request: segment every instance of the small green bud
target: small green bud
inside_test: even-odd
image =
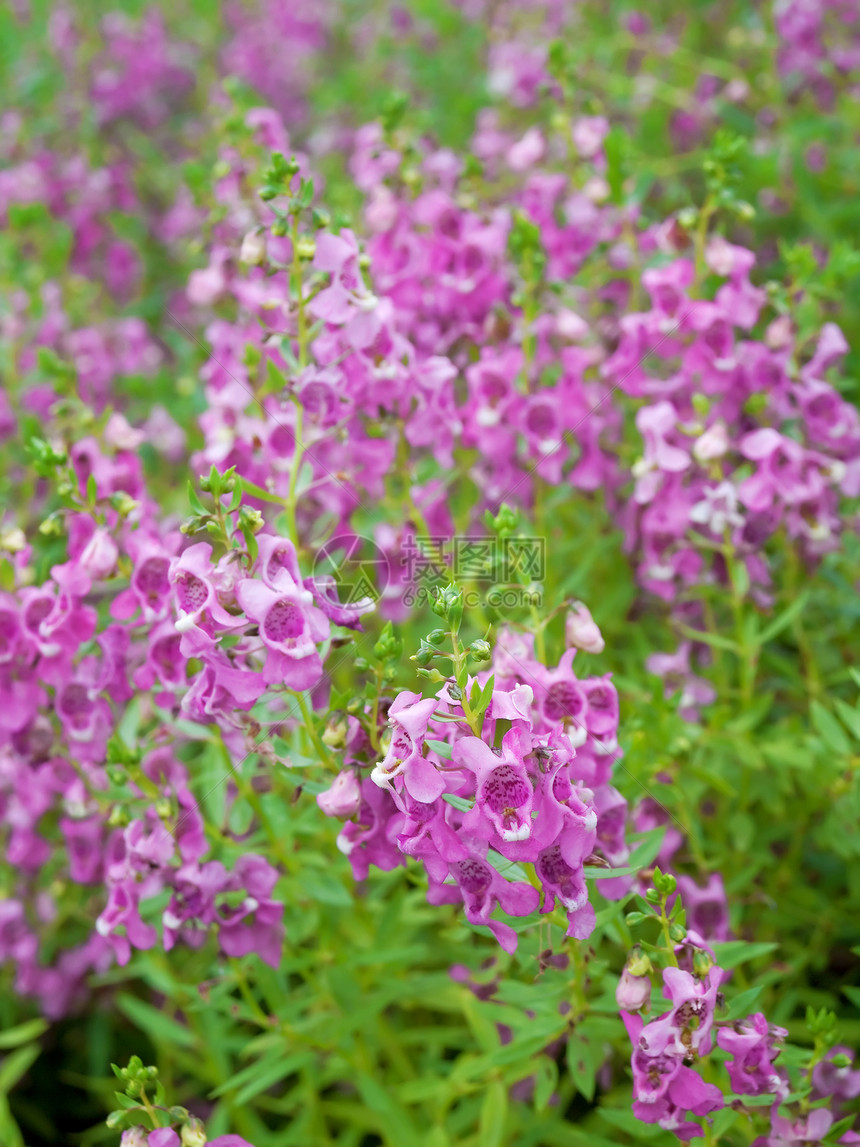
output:
[[[695,949],[692,962],[694,975],[700,978],[706,976],[714,965],[714,962],[708,954],[708,953],[701,949]]]
[[[108,819],[108,823],[109,827],[124,828],[129,824],[130,820],[128,812],[120,805],[114,805],[111,809]]]
[[[345,746],[348,729],[347,715],[341,712],[335,712],[330,718],[322,735],[322,742],[331,748],[340,749]]]
[[[852,1061],[850,1057],[844,1053],[840,1052],[832,1056],[831,1063],[838,1069],[850,1068]]]
[[[632,976],[643,976],[651,974],[653,970],[653,966],[649,957],[642,949],[637,946],[631,950],[627,963],[627,967]],[[628,915],[635,915],[634,912]]]
[[[418,651],[411,659],[416,662],[419,667],[427,667],[435,655],[433,649],[423,644]]]
[[[690,230],[696,226],[698,219],[698,210],[694,207],[689,206],[679,211],[677,217],[678,223],[686,230]]]
[[[240,509],[238,522],[240,529],[248,530],[255,534],[264,524],[264,518],[260,511],[250,506],[243,505]]]
[[[473,658],[480,662],[489,661],[492,655],[491,645],[485,640],[479,639],[472,642],[470,646],[470,652]]]
[[[202,1122],[195,1117],[191,1117],[188,1121],[182,1128],[180,1135],[182,1147],[205,1147],[207,1140],[206,1131]]]
[[[435,629],[427,635],[426,640],[429,643],[434,646],[439,646],[445,639],[446,635],[446,631],[442,629]]]
[[[314,258],[316,251],[316,243],[312,238],[306,237],[300,237],[296,245],[296,252],[299,259],[303,261],[309,261]]]
[[[650,888],[645,892],[645,897],[648,902],[654,904],[659,904],[662,898],[659,892],[655,888]]]
[[[682,943],[686,938],[687,934],[686,929],[681,925],[676,923],[669,926],[669,937],[676,943]]]

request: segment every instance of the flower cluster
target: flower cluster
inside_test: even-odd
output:
[[[338,838],[338,846],[349,858],[356,878],[365,879],[370,865],[389,870],[411,857],[421,860],[428,874],[430,903],[462,903],[469,922],[488,926],[505,949],[514,951],[518,935],[508,923],[491,918],[496,905],[513,917],[552,912],[559,906],[566,915],[566,935],[585,940],[594,928],[594,908],[589,902],[583,867],[589,858],[622,864],[628,855],[624,839],[624,800],[608,782],[617,752],[618,697],[609,677],[577,678],[572,669],[573,647],[551,671],[535,659],[530,636],[501,633],[491,669],[446,682],[434,697],[403,691],[388,705],[383,755],[369,774],[362,774],[371,747],[357,729],[343,744],[343,769],[332,787],[317,798],[326,814],[349,818]],[[592,647],[603,639],[582,605],[571,617],[579,634],[586,628]],[[506,879],[504,871],[525,864],[535,873],[531,882]],[[458,595],[449,598],[449,616],[458,609]],[[430,635],[438,648],[443,631]]]

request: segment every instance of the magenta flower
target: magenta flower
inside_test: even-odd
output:
[[[534,790],[523,760],[516,751],[519,742],[517,730],[510,730],[503,739],[501,751],[498,755],[477,737],[465,737],[457,741],[452,753],[455,764],[470,769],[476,776],[476,795],[474,808],[467,816],[469,828],[490,840],[495,833],[506,843],[527,840],[532,833],[532,817]]]
[[[728,905],[722,875],[715,873],[710,876],[703,889],[687,876],[678,877],[678,892],[685,908],[688,927],[693,929],[707,941],[726,941],[729,936],[729,928]]]
[[[313,606],[311,594],[303,588],[288,584],[282,574],[278,589],[273,589],[262,582],[247,578],[236,585],[236,598],[247,616],[258,623],[260,638],[267,652],[262,678],[267,684],[282,683],[297,690],[306,690],[314,687],[322,675],[322,663],[316,646],[329,636],[329,623],[320,610]]]
[[[230,630],[238,628],[238,620],[219,604],[213,579],[214,568],[211,562],[212,548],[208,543],[200,542],[189,547],[177,558],[172,559],[168,574],[179,616],[176,625],[177,630],[184,634],[195,628],[202,628],[208,633],[213,625]]]
[[[414,799],[427,803],[436,800],[445,789],[445,781],[431,760],[423,756],[423,744],[429,721],[438,704],[436,698],[424,698],[419,694],[403,691],[393,702],[388,713],[391,730],[391,739],[384,758],[371,771],[371,780],[380,787],[387,787],[393,779],[402,775],[407,790]]]
[[[346,769],[339,773],[330,787],[316,796],[317,804],[326,816],[345,818],[352,816],[359,811],[361,800],[361,792],[356,772],[352,769]]]
[[[450,865],[450,873],[456,883],[456,890],[431,879],[427,901],[432,904],[450,903],[462,897],[466,916],[471,924],[488,926],[502,947],[509,952],[515,952],[517,945],[517,934],[511,926],[501,921],[491,919],[491,914],[497,903],[507,914],[522,917],[530,914],[538,908],[539,894],[531,885],[524,883],[509,883],[486,861],[474,856]]]
[[[315,269],[331,273],[331,284],[318,293],[308,305],[310,311],[317,317],[334,324],[346,323],[358,313],[374,309],[378,300],[364,285],[359,263],[359,248],[353,232],[345,228],[337,235],[327,232],[321,233],[316,240]]]
[[[361,781],[362,798],[356,821],[346,822],[337,839],[337,847],[349,860],[356,880],[366,880],[371,864],[383,871],[389,871],[406,863],[404,857],[397,844],[397,838],[404,821],[404,814],[398,810],[386,785],[383,789],[368,777]]]
[[[567,646],[596,654],[603,652],[605,644],[599,628],[594,621],[588,608],[581,601],[573,603],[566,617],[565,632],[565,641]]]
[[[716,1043],[733,1057],[727,1068],[733,1091],[740,1095],[774,1094],[784,1098],[788,1093],[787,1080],[772,1066],[779,1053],[778,1042],[786,1038],[789,1033],[784,1029],[769,1025],[763,1013],[756,1013],[730,1026],[721,1027],[717,1032]]]
[[[666,1053],[683,1057],[692,1052],[707,1054],[711,1045],[710,1034],[713,1021],[717,993],[722,974],[720,968],[713,967],[703,980],[677,967],[669,967],[663,970],[664,993],[672,1002],[672,1009],[646,1026],[639,1037],[639,1046],[649,1057]]]
[[[255,951],[264,962],[275,968],[279,967],[284,935],[283,922],[284,904],[270,898],[278,877],[278,872],[261,857],[253,854],[243,854],[237,862],[228,887],[232,890],[244,889],[248,894],[238,907],[223,906],[218,910],[219,940],[222,949],[229,956],[238,957]]]

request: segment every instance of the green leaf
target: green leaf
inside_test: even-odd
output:
[[[537,1058],[536,1073],[537,1077],[534,1094],[534,1106],[537,1113],[545,1110],[558,1084],[559,1072],[557,1063],[545,1055]]]
[[[698,630],[685,625],[679,625],[678,629],[682,635],[694,641],[703,643],[713,647],[731,652],[737,655],[741,652],[738,645],[734,640],[702,630]]]
[[[589,1039],[574,1032],[569,1037],[566,1050],[567,1065],[572,1079],[579,1093],[590,1102],[594,1099],[597,1065],[593,1047]]]
[[[749,1014],[764,989],[765,985],[761,984],[751,988],[741,993],[730,1002],[725,1019],[731,1021],[738,1019]]]
[[[448,743],[426,737],[425,743],[432,750],[440,756],[446,759],[452,759],[452,751],[451,747]]]
[[[44,1033],[49,1027],[48,1023],[41,1019],[34,1019],[0,1032],[0,1049],[7,1050],[36,1039]]]
[[[627,1109],[619,1109],[599,1107],[598,1112],[601,1117],[612,1125],[626,1132],[633,1137],[635,1143],[643,1139],[651,1139],[665,1134],[657,1124],[646,1124],[637,1119],[633,1112]]]
[[[279,1046],[274,1053],[253,1062],[226,1080],[209,1093],[209,1098],[217,1098],[232,1091],[238,1091],[232,1102],[244,1103],[266,1089],[312,1062],[315,1058],[311,1052],[306,1051],[285,1055],[283,1046]]]
[[[329,870],[323,872],[305,868],[302,873],[302,891],[310,898],[320,903],[339,908],[350,908],[353,903],[352,895],[337,876],[338,868],[333,867]]]
[[[797,598],[784,610],[782,614],[773,621],[759,634],[757,640],[759,644],[763,645],[774,639],[784,629],[792,623],[805,607],[810,597],[810,593],[808,589],[801,592]]]
[[[41,1047],[37,1044],[30,1044],[18,1048],[5,1057],[0,1065],[0,1094],[5,1095],[20,1081],[41,1053]]]
[[[467,812],[473,807],[470,801],[452,794],[444,793],[442,795],[443,799],[453,807],[460,811]]]
[[[843,723],[856,740],[860,741],[860,710],[850,706],[840,699],[836,699],[835,704],[840,717]]]
[[[499,1147],[503,1144],[507,1117],[507,1106],[508,1098],[506,1086],[500,1080],[495,1080],[489,1083],[481,1105],[479,1124],[479,1135],[478,1140],[482,1147]]]
[[[168,1048],[174,1045],[190,1048],[196,1046],[198,1040],[192,1031],[172,1017],[147,1002],[126,993],[121,993],[116,999],[117,1006],[123,1014],[157,1043],[164,1045]]]
[[[284,506],[284,499],[280,498],[245,478],[237,474],[236,477],[237,483],[241,485],[243,491],[255,498],[262,501],[280,506]],[[200,505],[200,510],[206,509]]]
[[[813,700],[810,706],[810,712],[813,725],[816,731],[829,749],[840,756],[851,756],[851,745],[842,727],[836,719],[820,702]]]
[[[727,970],[733,968],[742,963],[767,954],[778,948],[778,943],[766,942],[751,943],[740,939],[733,941],[717,942],[712,945],[719,966]]]
[[[365,1106],[381,1117],[379,1126],[383,1131],[388,1142],[398,1144],[417,1142],[418,1134],[406,1110],[397,1101],[392,1091],[386,1088],[378,1081],[367,1073],[359,1072],[354,1078]]]

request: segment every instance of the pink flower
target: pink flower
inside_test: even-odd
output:
[[[603,652],[605,642],[587,607],[581,602],[574,602],[567,615],[565,627],[565,642],[568,647],[574,647],[590,653],[597,654]]]
[[[398,695],[389,710],[389,722],[392,730],[390,743],[383,760],[376,765],[371,773],[372,782],[383,788],[401,774],[407,790],[414,799],[429,803],[437,799],[445,789],[445,781],[433,763],[423,755],[423,743],[429,721],[438,704],[436,698],[422,698],[420,694],[404,691]]]
[[[267,684],[283,683],[292,688],[302,690],[313,688],[322,676],[322,663],[316,647],[329,636],[329,623],[321,611],[312,604],[312,596],[306,589],[290,584],[283,578],[278,579],[279,589],[273,589],[262,582],[247,578],[237,583],[236,599],[248,617],[258,623],[260,639],[268,652],[262,678]]]

